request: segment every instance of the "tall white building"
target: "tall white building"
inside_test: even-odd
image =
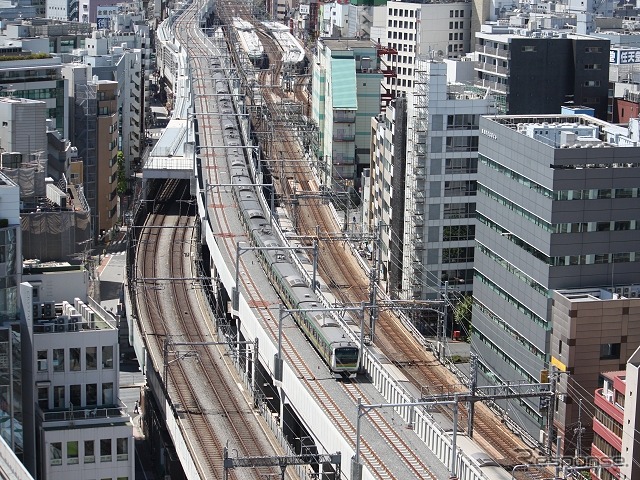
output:
[[[447,81],[448,66],[455,70],[459,62],[447,61],[420,60],[417,65],[415,91],[408,105],[408,126],[404,200],[405,215],[402,236],[402,281],[401,296],[410,299],[438,299],[442,285],[446,281],[460,291],[468,292],[472,291],[475,223],[474,219],[478,155],[479,117],[494,113],[494,100],[489,90]]]
[[[20,293],[30,340],[29,350],[25,351],[24,370],[30,380],[29,395],[35,406],[35,441],[37,456],[37,477],[44,480],[105,479],[131,480],[135,478],[133,426],[126,407],[118,400],[119,381],[118,331],[106,312],[89,297],[87,304],[77,296],[72,303],[53,300],[52,289],[60,293],[60,285],[54,288],[54,283],[70,281],[62,290],[70,291],[86,273],[83,269],[65,264],[33,266],[20,287]],[[78,293],[84,296],[86,292],[79,289]]]
[[[385,86],[387,90],[394,90],[403,95],[413,91],[413,81],[417,58],[458,58],[470,51],[471,39],[471,2],[431,3],[415,3],[396,1],[390,1],[383,7],[376,7],[386,12],[386,38],[381,38],[380,42],[390,48],[397,50],[397,55],[389,55],[386,63],[395,69],[397,77],[387,77]]]

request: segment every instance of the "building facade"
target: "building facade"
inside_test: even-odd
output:
[[[484,25],[476,37],[475,51],[477,55],[476,72],[476,85],[492,88],[499,94],[497,104],[499,113],[512,115],[531,114],[552,114],[560,112],[562,104],[582,105],[593,108],[597,118],[607,119],[609,68],[609,41],[593,37],[574,35],[556,31],[534,31],[522,29],[521,34],[513,33],[519,31],[509,26]]]
[[[314,58],[312,85],[312,118],[319,129],[319,147],[318,160],[320,177],[324,186],[343,192],[349,192],[358,187],[357,181],[363,169],[370,167],[371,117],[380,113],[380,85],[382,77],[376,48],[369,40],[347,39],[334,40],[322,39],[317,42],[317,52]]]
[[[118,82],[94,79],[82,84],[76,84],[74,88],[75,94],[74,136],[73,143],[78,147],[78,156],[83,159],[84,192],[91,212],[92,231],[95,238],[109,231],[117,222],[119,215],[119,199],[117,191],[118,179],[118,164],[117,160],[118,146]]]
[[[488,383],[522,380],[526,382],[539,382],[540,371],[548,367],[552,324],[550,291],[558,289],[633,284],[640,271],[640,255],[637,250],[640,233],[638,190],[640,171],[637,123],[628,130],[584,115],[559,116],[485,116],[480,119],[478,178],[476,205],[476,233],[472,348],[479,356],[482,381]],[[518,404],[508,406],[518,412],[527,429],[535,439],[545,425],[537,402],[525,400]]]
[[[21,293],[30,340],[25,360],[28,372],[30,396],[34,403],[34,417],[35,449],[37,460],[37,478],[66,480],[91,478],[134,479],[134,459],[133,426],[125,405],[118,400],[119,376],[118,330],[109,322],[108,315],[92,298],[86,303],[76,297],[73,303],[51,301],[46,293],[51,283],[61,280],[62,270],[56,276],[54,272],[21,284]],[[78,293],[85,297],[86,291],[81,288]]]
[[[381,43],[396,52],[386,56],[386,64],[394,68],[396,75],[385,77],[385,89],[403,96],[413,91],[414,73],[418,58],[458,58],[470,51],[471,39],[471,2],[418,3],[391,1],[381,8],[386,14],[385,30],[386,38],[381,39]]]
[[[30,55],[18,60],[11,60],[0,62],[0,97],[13,97],[45,101],[47,110],[47,118],[55,119],[55,127],[64,135],[69,135],[69,111],[68,88],[61,74],[62,64],[60,58],[45,58]]]
[[[562,373],[558,376],[558,391],[563,392],[557,401],[554,423],[558,433],[563,439],[562,454],[568,456],[587,451],[598,430],[598,424],[592,422],[593,413],[591,395],[599,386],[600,372],[624,369],[626,361],[640,345],[640,286],[622,286],[605,289],[585,289],[555,290],[552,295],[552,319],[553,331],[550,344],[550,364]],[[579,443],[574,429],[578,422],[583,429]],[[595,417],[598,417],[598,402],[596,401]]]
[[[5,442],[21,461],[29,465],[29,458],[25,456],[25,450],[23,430],[24,420],[24,403],[22,383],[22,337],[23,329],[19,319],[19,295],[18,288],[22,272],[21,259],[20,198],[18,185],[0,171],[0,356],[3,360],[0,365],[0,416],[2,416],[2,426],[0,434]]]
[[[461,292],[472,291],[474,254],[476,177],[478,166],[478,144],[480,116],[493,113],[493,99],[487,90],[447,81],[448,69],[456,67],[456,61],[419,61],[416,66],[415,89],[409,109],[408,136],[405,179],[403,227],[402,236],[402,276],[401,297],[408,299],[439,299],[442,285],[447,282]]]

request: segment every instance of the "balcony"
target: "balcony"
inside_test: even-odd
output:
[[[355,123],[356,119],[356,114],[352,111],[347,112],[333,111],[333,123]]]
[[[127,407],[121,402],[117,405],[88,406],[81,408],[72,407],[65,409],[60,409],[42,410],[38,408],[37,415],[44,428],[60,428],[81,427],[87,427],[98,424],[106,425],[116,421],[119,422],[131,420],[127,411]]]
[[[355,133],[340,131],[336,132],[334,132],[332,136],[333,141],[338,142],[351,142],[355,141]]]

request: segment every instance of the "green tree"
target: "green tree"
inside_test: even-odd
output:
[[[467,337],[468,342],[471,329],[472,308],[473,304],[473,299],[472,295],[465,295],[463,299],[457,303],[455,307],[453,312],[454,320],[457,324],[461,326],[463,331],[463,335]]]
[[[127,190],[127,183],[125,170],[124,155],[122,151],[118,151],[117,156],[117,194],[121,195],[125,194]]]

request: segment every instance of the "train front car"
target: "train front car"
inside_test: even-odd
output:
[[[331,370],[342,375],[349,375],[358,373],[360,362],[360,350],[358,346],[352,342],[339,342],[332,346],[333,353],[331,359]]]

